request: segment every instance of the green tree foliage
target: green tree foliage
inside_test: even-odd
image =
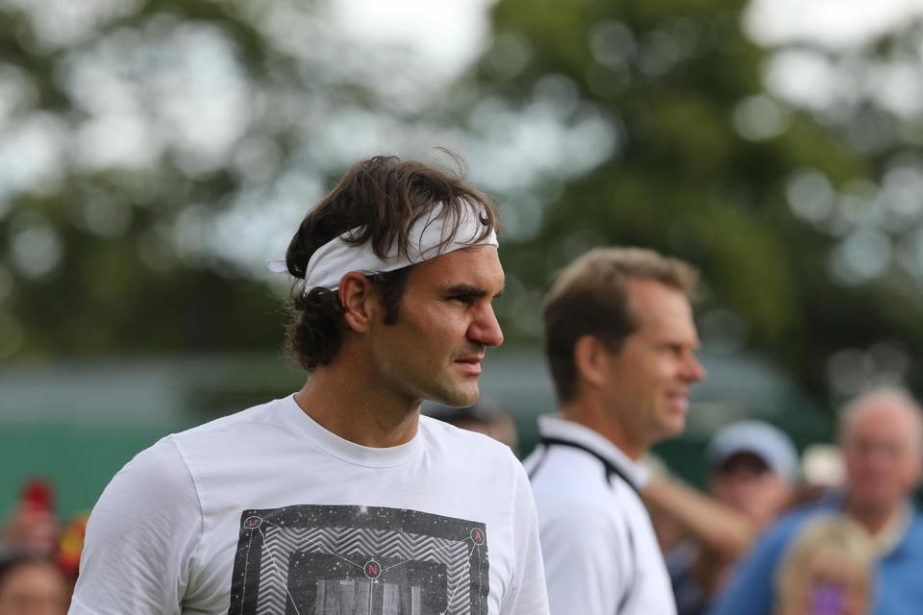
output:
[[[281,256],[294,225],[350,154],[329,146],[340,138],[331,117],[347,120],[366,112],[373,103],[386,114],[391,103],[377,94],[373,77],[394,54],[382,50],[373,57],[360,47],[341,44],[320,15],[326,4],[300,1],[129,0],[80,2],[11,0],[0,3],[0,359],[261,349],[279,346],[284,311],[250,269],[259,269],[266,256]],[[264,218],[268,202],[285,208],[284,225],[250,227]],[[273,233],[279,234],[270,254],[259,249]],[[234,233],[228,232],[227,217],[236,216]]]
[[[844,268],[842,261],[843,241],[868,226],[849,223],[850,207],[854,218],[885,215],[875,210],[888,206],[866,192],[876,192],[892,152],[862,150],[846,131],[852,121],[880,111],[861,105],[836,115],[838,122],[766,91],[761,75],[772,54],[756,46],[744,33],[740,22],[745,3],[718,1],[630,0],[618,3],[586,0],[565,7],[550,1],[500,0],[493,10],[494,44],[484,55],[474,75],[483,94],[521,107],[545,97],[561,110],[562,122],[589,106],[607,118],[615,133],[615,144],[591,173],[558,186],[551,180],[537,206],[543,215],[536,232],[506,247],[506,265],[523,285],[522,293],[536,299],[553,271],[584,250],[602,244],[644,245],[685,258],[700,266],[708,290],[701,324],[707,341],[719,346],[731,336],[775,357],[816,394],[837,396],[880,375],[910,376],[918,389],[923,332],[919,273],[891,264],[869,276],[851,275],[849,268],[868,269],[866,259],[882,258],[873,245],[867,258],[859,245]],[[914,147],[893,130],[892,149],[906,153]],[[920,224],[918,207],[909,225],[897,234]]]
[[[707,288],[701,328],[711,348],[755,348],[772,355],[817,394],[839,396],[883,373],[906,377],[921,390],[923,231],[920,222],[923,182],[921,110],[880,83],[883,73],[898,79],[919,63],[921,27],[913,22],[852,51],[830,50],[798,40],[759,47],[742,31],[743,2],[654,0],[499,1],[492,10],[493,40],[472,72],[439,103],[408,54],[345,41],[322,15],[329,4],[320,0],[128,0],[124,1],[4,0],[0,2],[0,359],[76,355],[264,349],[279,345],[281,308],[254,274],[264,256],[280,254],[295,222],[349,162],[400,139],[454,146],[473,163],[474,179],[496,193],[506,205],[508,291],[501,304],[509,339],[538,339],[540,298],[553,272],[587,248],[609,244],[639,244],[686,258],[702,268]],[[826,68],[828,87],[818,100],[767,87],[796,57]],[[283,212],[267,225],[267,209]],[[382,118],[397,118],[382,131]]]

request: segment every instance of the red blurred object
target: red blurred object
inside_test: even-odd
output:
[[[39,478],[34,478],[29,480],[23,485],[22,492],[22,502],[28,512],[53,512],[54,508],[54,489],[50,482]]]
[[[15,550],[46,557],[54,553],[57,540],[57,522],[54,510],[54,490],[50,481],[43,478],[33,478],[26,481],[21,488],[20,498],[6,526],[3,538],[8,545]]]

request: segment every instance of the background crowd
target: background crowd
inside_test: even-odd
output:
[[[911,397],[899,389],[877,389],[864,394],[842,409],[838,445],[800,455],[787,434],[762,420],[744,420],[726,426],[715,434],[704,451],[708,467],[707,490],[701,491],[682,482],[654,453],[644,460],[652,473],[642,490],[669,571],[679,615],[755,613],[786,615],[871,613],[875,599],[892,602],[888,612],[913,612],[914,605],[897,603],[903,586],[915,585],[915,572],[923,557],[923,525],[913,510],[923,456],[923,411]],[[0,554],[0,615],[55,615],[65,612],[77,575],[85,518],[60,519],[55,512],[52,484],[36,478],[23,486],[19,503],[7,517]],[[516,450],[519,441],[511,413],[493,401],[486,399],[469,409],[426,405],[424,413],[462,428],[487,434]],[[820,471],[812,469],[811,457],[820,454],[825,460]]]

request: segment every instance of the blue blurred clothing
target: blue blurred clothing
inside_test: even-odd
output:
[[[695,564],[700,554],[700,546],[692,541],[685,541],[664,556],[670,578],[677,606],[677,615],[700,615],[705,612],[708,605],[708,599],[703,588],[694,573]]]
[[[763,536],[740,567],[726,594],[718,599],[709,615],[772,615],[774,608],[775,586],[778,568],[788,548],[807,521],[826,514],[833,515],[842,513],[844,501],[839,497],[800,507],[784,517]],[[920,574],[923,569],[923,516],[910,503],[910,518],[900,542],[879,561],[876,576],[873,614],[878,615],[904,615],[923,612],[923,585]]]

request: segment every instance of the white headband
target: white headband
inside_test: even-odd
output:
[[[445,207],[444,203],[437,203],[428,215],[418,220],[408,231],[407,257],[399,255],[397,245],[393,245],[386,259],[381,259],[376,255],[369,241],[359,245],[348,243],[348,239],[355,236],[361,231],[361,227],[354,228],[326,243],[313,253],[306,268],[303,293],[307,294],[311,289],[319,287],[336,291],[344,274],[355,271],[375,273],[392,271],[446,254],[456,250],[477,245],[499,246],[496,234],[492,228],[483,238],[479,239],[484,232],[483,209],[466,201],[466,205],[455,210],[458,214],[451,212],[441,215]],[[287,273],[286,261],[282,260],[272,260],[267,263],[271,272]],[[457,230],[452,236],[452,231],[456,218],[458,222]]]

